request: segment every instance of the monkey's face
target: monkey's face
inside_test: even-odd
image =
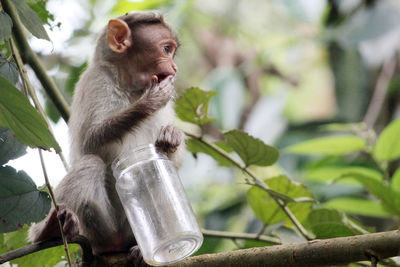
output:
[[[133,79],[132,84],[142,91],[163,80],[169,76],[175,76],[178,69],[174,61],[174,57],[178,46],[178,42],[176,37],[168,28],[161,24],[151,24],[137,27],[132,33],[132,46],[127,54],[130,64],[129,68]]]
[[[177,38],[167,26],[161,22],[159,23],[148,23],[135,25],[131,29],[124,20],[117,19],[109,20],[107,38],[109,48],[121,56],[115,62],[120,71],[119,81],[134,94],[139,94],[170,76],[174,76],[177,71],[177,67],[174,62],[174,58],[178,45]]]

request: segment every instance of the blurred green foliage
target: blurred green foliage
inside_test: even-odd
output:
[[[253,173],[290,208],[304,227],[318,238],[329,238],[398,228],[400,220],[400,154],[399,123],[400,72],[398,67],[400,39],[400,4],[394,0],[370,1],[323,0],[281,1],[246,0],[223,1],[171,0],[117,1],[112,5],[96,0],[76,0],[85,15],[77,24],[63,49],[41,53],[42,60],[49,68],[57,70],[53,76],[65,96],[69,101],[80,73],[86,68],[90,54],[82,51],[92,51],[96,34],[109,18],[135,10],[160,9],[178,34],[181,45],[176,58],[179,70],[176,86],[181,96],[176,102],[180,128],[212,141],[208,144],[191,137],[186,143],[195,160],[188,154],[180,174],[187,183],[187,189],[202,226],[209,229],[241,232],[260,233],[277,237],[284,243],[304,239],[282,211],[268,192],[257,187],[247,185],[249,177],[243,172],[248,169]],[[59,25],[61,30],[68,28],[67,22],[59,23],[56,10],[46,9],[53,0],[27,2],[18,0],[19,12],[25,20],[25,25],[36,37],[46,39],[42,25]],[[18,74],[6,41],[10,34],[11,24],[6,14],[0,11],[0,20],[5,27],[0,30],[0,75],[16,85]],[[271,245],[264,242],[246,242],[207,238],[198,253],[209,253],[261,245]],[[47,115],[56,123],[60,118],[54,105],[46,102]],[[372,108],[380,112],[375,120],[366,117],[367,111]],[[7,235],[0,235],[0,247],[3,253]],[[242,168],[233,169],[234,163],[226,155],[243,164]],[[276,164],[270,167],[278,158],[275,148],[266,144],[274,144],[282,154]],[[258,164],[267,153],[272,159],[264,164]],[[393,60],[395,66],[391,73],[387,68]],[[29,16],[34,10],[37,15]]]

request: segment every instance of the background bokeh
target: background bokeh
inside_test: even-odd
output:
[[[112,1],[90,0],[47,0],[46,7],[55,16],[46,26],[52,42],[31,38],[30,43],[39,54],[49,73],[56,81],[66,98],[70,101],[76,81],[89,60],[94,48],[96,35],[109,19],[133,10],[159,9],[165,13],[166,19],[178,34],[181,46],[176,58],[179,69],[176,85],[178,93],[192,86],[219,92],[210,105],[211,115],[217,119],[205,128],[206,136],[214,141],[220,138],[217,129],[225,131],[235,128],[242,129],[281,150],[280,163],[273,167],[253,169],[261,178],[280,173],[288,174],[292,179],[305,183],[322,205],[336,198],[343,197],[365,196],[366,192],[362,187],[353,185],[328,185],[315,182],[316,173],[311,174],[307,171],[310,167],[330,161],[350,165],[370,165],[369,159],[361,157],[324,158],[299,156],[286,153],[283,149],[291,144],[323,135],[321,126],[331,123],[364,122],[379,133],[387,123],[399,116],[400,72],[398,67],[400,40],[400,2],[395,0],[249,0],[186,0]],[[188,152],[180,172],[193,206],[204,228],[240,232],[258,232],[262,225],[255,217],[246,202],[246,192],[248,188],[243,182],[243,174],[235,170],[221,167],[209,156],[199,153],[196,158]],[[68,154],[68,144],[67,127],[43,93],[42,100],[55,126],[56,136],[64,151]],[[13,165],[28,172],[38,185],[43,183],[37,152],[31,152],[26,156],[14,161]],[[48,154],[46,157],[53,185],[58,183],[65,173],[57,158]],[[237,248],[236,244],[229,240],[216,239],[203,249],[209,252],[222,251]],[[380,230],[389,229],[392,224],[384,218],[376,218],[354,214],[366,224]],[[196,132],[196,128],[182,122],[176,124],[187,131]],[[35,86],[40,89],[40,83],[34,82]],[[399,164],[395,162],[393,168]]]

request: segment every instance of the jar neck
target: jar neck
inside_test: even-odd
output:
[[[129,167],[142,161],[152,160],[159,159],[169,159],[165,155],[158,152],[153,144],[145,144],[147,145],[142,145],[135,148],[129,152],[121,155],[116,158],[111,165],[115,178],[118,179],[122,171]]]

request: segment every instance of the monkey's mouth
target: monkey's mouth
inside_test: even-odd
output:
[[[164,73],[160,73],[156,75],[158,80],[158,82],[160,82],[164,80],[164,79],[168,77],[168,74]]]

